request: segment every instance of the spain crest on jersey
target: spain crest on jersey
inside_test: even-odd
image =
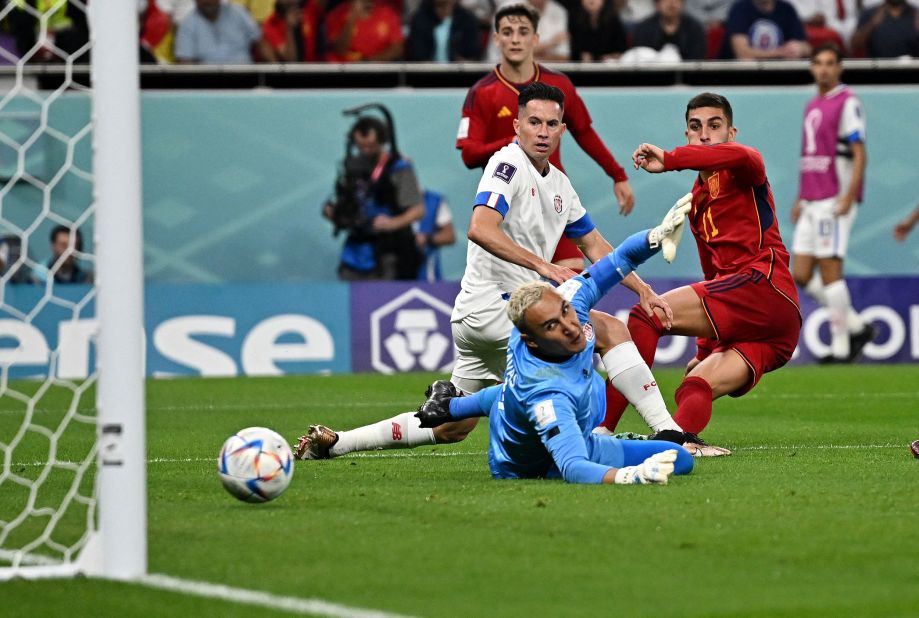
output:
[[[555,195],[554,200],[554,208],[557,213],[561,213],[563,209],[563,205],[562,198],[560,195]]]
[[[708,185],[709,193],[712,199],[714,199],[718,197],[720,190],[720,186],[719,175],[717,171],[709,177],[708,181]]]

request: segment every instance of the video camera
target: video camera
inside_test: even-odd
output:
[[[372,218],[366,207],[372,188],[375,162],[369,161],[358,152],[353,139],[354,127],[349,129],[346,141],[345,156],[339,167],[338,174],[335,182],[334,195],[325,205],[329,210],[329,216],[334,226],[333,237],[343,231],[361,236],[370,236],[372,232],[370,226]],[[390,155],[387,161],[387,166],[399,158],[396,142],[392,115],[384,105],[377,103],[369,103],[344,110],[342,115],[360,118],[367,110],[378,110],[384,119],[383,127],[386,134],[379,134],[380,142],[389,144]]]

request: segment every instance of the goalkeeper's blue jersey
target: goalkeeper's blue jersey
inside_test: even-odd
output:
[[[562,477],[571,482],[599,483],[610,467],[589,461],[595,436],[590,432],[603,420],[605,398],[604,381],[593,369],[595,337],[588,313],[598,300],[631,269],[632,265],[611,260],[612,254],[591,267],[586,275],[580,275],[559,286],[557,292],[570,302],[582,325],[586,342],[585,350],[561,362],[547,361],[534,356],[521,339],[519,332],[515,327],[510,335],[505,383],[491,410],[489,462],[492,475],[498,478]]]
[[[593,362],[595,338],[588,314],[595,301],[592,293],[596,288],[590,281],[579,277],[571,280],[580,286],[569,300],[582,325],[587,346],[583,351],[562,362],[552,362],[539,359],[529,352],[517,329],[513,329],[508,344],[508,357],[504,384],[490,417],[490,438],[489,463],[493,476],[501,478],[532,478],[558,475],[559,471],[548,448],[550,440],[578,437],[588,434],[602,419],[594,418],[599,407],[592,404],[595,393]]]

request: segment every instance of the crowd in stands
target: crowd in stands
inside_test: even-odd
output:
[[[530,0],[540,13],[538,60],[585,62],[724,59],[773,59],[806,58],[813,47],[832,40],[850,57],[893,58],[919,56],[919,0]],[[498,61],[491,37],[495,9],[516,0],[134,0],[138,2],[141,57],[145,63],[246,64],[255,62],[470,61]],[[6,0],[15,6],[6,15],[4,27],[21,57],[34,48],[40,31],[37,12],[48,13],[48,42],[36,56],[46,61],[63,60],[62,53],[79,55],[89,37],[83,12],[57,0]]]

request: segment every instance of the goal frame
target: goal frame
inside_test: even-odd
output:
[[[93,127],[93,189],[96,260],[96,315],[99,326],[96,343],[97,395],[96,447],[97,501],[95,529],[74,562],[0,568],[0,581],[12,578],[72,577],[76,574],[122,580],[138,579],[147,574],[147,524],[144,356],[143,351],[143,258],[139,74],[136,3],[123,0],[92,0],[87,6],[91,43],[91,116]]]

